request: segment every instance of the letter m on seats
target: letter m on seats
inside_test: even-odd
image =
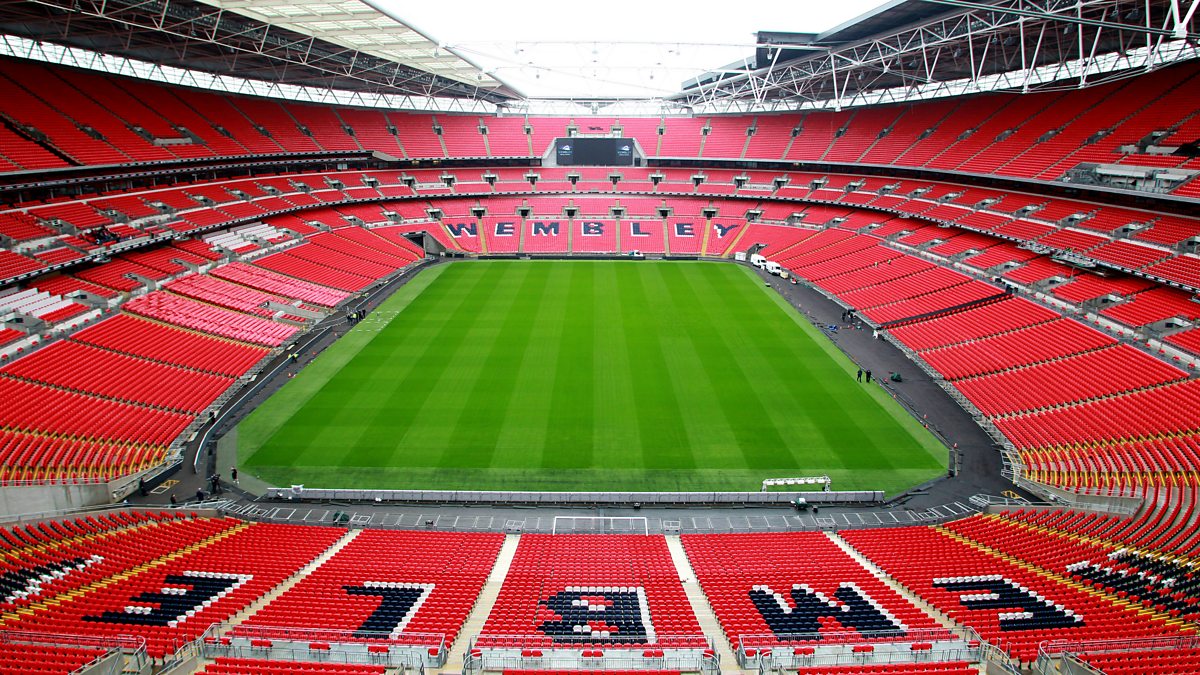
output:
[[[791,603],[781,594],[764,585],[754,586],[749,592],[750,599],[770,629],[777,637],[784,639],[788,636],[804,635],[808,639],[818,639],[823,622],[827,625],[829,620],[835,621],[847,631],[857,631],[864,634],[875,635],[903,636],[908,628],[852,583],[841,583],[833,600],[803,584],[795,584],[791,590]]]

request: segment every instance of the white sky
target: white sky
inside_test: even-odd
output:
[[[453,3],[376,0],[376,4],[533,98],[652,97],[676,93],[685,80],[752,55],[755,31],[822,32],[856,17],[881,4],[884,0],[791,0],[787,2],[718,3],[711,0],[610,0],[598,3],[527,0],[520,2],[470,1]]]

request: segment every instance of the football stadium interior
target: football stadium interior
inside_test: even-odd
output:
[[[814,32],[779,32],[768,20],[727,60],[667,69],[710,37],[688,41],[688,21],[716,25],[742,8],[665,3],[686,37],[570,44],[569,33],[487,49],[443,35],[386,0],[0,0],[0,673],[193,674],[715,675],[719,672],[901,675],[1200,674],[1200,0],[890,0]],[[534,8],[491,6],[492,16],[535,24],[538,11],[566,12],[579,27],[607,7]],[[454,23],[489,28],[468,4],[435,9]],[[621,73],[642,79],[638,95],[608,89]],[[631,4],[623,25],[658,21]]]

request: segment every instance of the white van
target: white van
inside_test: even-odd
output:
[[[757,254],[750,255],[750,261],[752,265],[758,268],[762,269],[766,269],[767,265],[767,261],[765,257],[761,255]]]
[[[774,261],[768,261],[765,267],[766,271],[774,275],[779,276],[783,269],[779,263]]]

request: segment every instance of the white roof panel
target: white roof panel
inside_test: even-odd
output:
[[[442,77],[486,89],[502,88],[505,84],[482,71],[471,62],[442,47],[419,32],[361,0],[200,0],[206,4],[281,28],[418,69]]]

